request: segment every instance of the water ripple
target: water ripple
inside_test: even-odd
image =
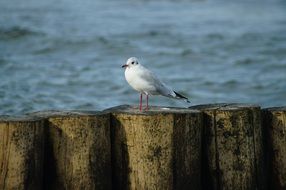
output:
[[[7,28],[0,28],[0,40],[4,40],[2,41],[9,40],[15,40],[29,36],[38,35],[42,34],[41,33],[31,30],[27,28],[23,28],[18,26],[13,26],[15,27]]]

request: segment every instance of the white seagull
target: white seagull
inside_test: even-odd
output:
[[[122,65],[122,68],[125,68],[125,77],[130,86],[140,93],[140,103],[139,108],[141,112],[142,108],[142,94],[145,94],[147,103],[146,104],[146,110],[148,110],[148,96],[151,95],[160,95],[172,98],[179,99],[183,99],[190,103],[190,102],[187,97],[184,96],[178,93],[168,86],[159,80],[157,76],[156,76],[149,70],[139,63],[138,59],[136,57],[132,57],[127,60],[126,64]]]

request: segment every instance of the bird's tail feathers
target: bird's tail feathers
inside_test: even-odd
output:
[[[184,99],[187,103],[191,103],[190,102],[187,97],[184,96],[180,94],[175,91],[173,91],[175,94],[176,95],[175,98],[182,99]]]

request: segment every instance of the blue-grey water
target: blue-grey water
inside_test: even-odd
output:
[[[124,78],[124,71],[121,67],[129,57],[134,56],[138,57],[144,65],[155,72],[167,84],[190,98],[192,105],[209,103],[228,102],[257,103],[264,107],[285,105],[286,99],[286,0],[251,0],[247,1],[211,0],[153,0],[87,0],[83,1],[67,0],[0,0],[0,114],[19,114],[41,110],[52,109],[75,109],[98,110],[121,104],[138,104],[139,94],[130,88]],[[184,102],[163,97],[151,97],[149,104],[167,106],[188,106]]]

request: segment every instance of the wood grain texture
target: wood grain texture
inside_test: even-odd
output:
[[[64,189],[68,190],[79,189],[111,189],[111,156],[110,147],[110,118],[109,114],[105,114],[98,112],[63,112],[50,111],[36,113],[34,114],[46,118],[48,129],[47,146],[45,168],[45,189]]]
[[[150,107],[149,111],[138,112],[138,107],[124,106],[120,106],[109,110],[112,114],[111,118],[112,146],[113,182],[115,189],[160,189],[164,190],[173,189],[201,189],[200,173],[201,161],[201,140],[202,118],[202,113],[193,110],[173,108]]]
[[[274,107],[272,108],[268,108],[263,110],[263,122],[266,133],[266,153],[268,170],[270,175],[269,180],[269,187],[272,189],[286,189],[286,107]]]
[[[226,189],[265,189],[265,162],[263,158],[263,137],[261,125],[261,120],[260,107],[255,105],[239,104],[213,104],[190,107],[192,108],[202,110],[204,113],[204,124],[203,147],[203,189],[213,189],[217,190]]]
[[[44,133],[44,121],[38,118],[25,116],[26,117],[0,117],[0,189],[15,189],[19,190],[30,189],[41,189],[43,184],[42,182],[43,172],[44,140],[45,142]]]

